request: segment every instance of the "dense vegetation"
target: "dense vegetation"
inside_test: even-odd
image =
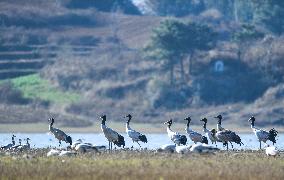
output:
[[[284,5],[281,1],[273,0],[250,1],[240,0],[221,0],[217,2],[213,0],[145,0],[143,8],[128,0],[121,1],[109,0],[103,3],[99,1],[89,1],[69,0],[58,2],[40,2],[32,0],[23,2],[0,1],[1,32],[0,41],[0,69],[1,81],[0,90],[1,106],[6,108],[34,108],[84,119],[91,119],[98,114],[107,113],[114,117],[122,117],[122,114],[132,112],[142,121],[163,121],[165,117],[180,116],[190,113],[197,119],[210,111],[223,113],[227,117],[236,122],[253,114],[269,119],[269,124],[283,124],[281,105],[284,77],[283,49]],[[141,8],[148,9],[140,12]],[[274,99],[273,103],[267,99]]]
[[[220,0],[218,1],[212,0],[161,0],[157,1],[153,0],[145,0],[149,5],[149,6],[156,14],[164,16],[183,16],[202,13],[204,11],[211,9],[216,9],[222,14],[224,19],[228,21],[233,21],[239,23],[251,23],[258,24],[277,34],[281,34],[283,31],[283,25],[284,21],[282,17],[284,12],[284,2],[277,0],[253,0],[249,1],[245,0]]]

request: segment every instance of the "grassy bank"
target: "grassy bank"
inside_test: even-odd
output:
[[[0,168],[1,170],[0,179],[232,179],[256,179],[260,180],[265,179],[284,179],[284,155],[274,158],[270,158],[265,156],[264,152],[220,152],[215,155],[179,154],[167,154],[151,152],[127,152],[123,151],[121,152],[115,152],[111,154],[107,153],[83,155],[79,155],[75,157],[63,158],[49,158],[45,157],[45,153],[37,155],[35,154],[29,156],[17,155],[12,157],[3,155],[0,156]]]
[[[48,131],[48,122],[44,123],[34,123],[12,124],[0,124],[0,133],[43,133]],[[130,126],[144,133],[166,133],[166,127],[163,123],[158,124],[158,123],[153,124],[133,123],[134,124]],[[100,122],[101,121],[95,121],[93,125],[92,126],[82,127],[65,127],[55,126],[69,133],[101,133]],[[125,126],[124,122],[108,122],[108,126],[120,132],[125,132]],[[252,133],[252,131],[248,125],[248,127],[244,127],[228,125],[229,129],[233,130],[240,133]],[[172,129],[178,132],[185,132],[185,124],[177,123],[173,125]],[[202,132],[202,127],[200,126],[192,126],[191,125],[192,129]],[[276,128],[279,133],[284,133],[284,127],[280,127],[282,126]],[[263,128],[268,130],[272,128],[273,127],[264,127],[266,128]],[[216,124],[209,127],[211,128],[215,128]]]
[[[11,81],[14,87],[15,88],[20,90],[25,98],[34,99],[39,99],[53,103],[62,104],[70,103],[75,102],[79,99],[79,95],[75,93],[66,92],[56,89],[50,82],[46,80],[41,78],[38,74],[32,74],[34,75],[29,75],[16,78],[12,79]]]

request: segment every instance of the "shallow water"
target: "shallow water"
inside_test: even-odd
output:
[[[31,139],[30,143],[32,147],[38,148],[49,147],[54,147],[58,146],[58,142],[52,134],[46,133],[16,133],[16,143],[18,144],[18,138],[24,139],[28,137]],[[108,146],[108,142],[102,133],[72,133],[68,135],[72,136],[73,142],[78,139],[82,139],[85,142],[89,142],[98,145],[104,145]],[[143,148],[154,149],[158,148],[165,144],[172,144],[172,143],[166,134],[146,134],[148,140],[148,144],[140,143]],[[234,145],[234,149],[250,149],[255,150],[259,148],[259,143],[256,138],[254,134],[250,133],[246,134],[239,134],[245,146]],[[5,145],[11,142],[11,135],[13,134],[7,133],[0,133],[0,146]],[[275,146],[282,150],[284,149],[284,134],[279,134],[277,137],[277,143]],[[138,143],[133,143],[129,137],[125,134],[121,134],[125,137],[126,147],[134,146],[134,148],[139,148]],[[192,140],[191,142],[188,137],[188,139],[188,144],[192,144]],[[68,146],[64,141],[61,145]],[[219,142],[218,147],[223,148]],[[268,144],[273,144],[269,142]]]

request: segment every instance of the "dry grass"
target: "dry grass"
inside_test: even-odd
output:
[[[22,154],[13,156],[6,156],[2,154],[0,157],[0,179],[90,179],[233,179],[284,179],[284,156],[273,158],[266,157],[263,152],[221,152],[215,155],[175,154],[167,154],[151,152],[133,152],[119,151],[121,152],[82,155],[70,158],[48,158],[44,157],[45,153],[41,152],[37,153],[38,155],[23,156]]]

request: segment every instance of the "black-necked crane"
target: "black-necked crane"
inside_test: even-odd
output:
[[[217,142],[217,137],[214,135],[216,135],[215,130],[216,129],[212,130],[214,129],[210,130],[208,130],[206,126],[207,126],[207,122],[208,122],[207,118],[201,118],[203,119],[199,120],[204,122],[203,127],[203,131],[207,136],[210,140],[212,144],[216,144]]]
[[[10,143],[6,145],[1,147],[1,149],[7,150],[13,147],[14,145],[15,147],[15,137],[16,137],[13,133],[12,138],[12,143]]]
[[[251,128],[258,139],[260,144],[260,150],[261,148],[261,142],[264,142],[266,145],[266,143],[268,140],[272,142],[273,144],[273,146],[276,142],[276,137],[278,133],[273,127],[269,132],[266,131],[255,127],[255,117],[253,116],[248,120],[251,124]]]
[[[208,140],[206,136],[204,136],[197,132],[193,130],[189,127],[189,125],[191,121],[191,117],[188,117],[183,120],[187,121],[186,129],[185,129],[187,134],[188,134],[189,137],[195,144],[199,142],[202,143],[208,144]]]
[[[14,150],[15,150],[21,147],[22,145],[22,139],[19,139],[19,144],[17,145],[12,146],[11,148]]]
[[[240,137],[234,132],[230,130],[228,130],[224,128],[221,125],[222,117],[221,115],[217,115],[219,116],[214,117],[218,119],[217,127],[217,131],[216,135],[217,139],[225,144],[226,142],[227,146],[227,151],[228,149],[228,143],[229,141],[233,149],[233,145],[232,142],[233,142],[240,145],[240,146],[243,145],[243,144]]]
[[[171,118],[170,120],[164,123],[165,124],[167,124],[167,132],[170,139],[177,145],[185,145],[187,141],[187,139],[185,135],[182,135],[178,133],[171,130],[172,120]]]
[[[22,145],[21,149],[25,149],[24,150],[30,149],[30,143],[29,142],[30,138],[26,138],[28,139],[24,139],[26,140],[26,144]]]
[[[100,117],[102,120],[101,124],[101,128],[103,132],[109,143],[109,150],[112,150],[112,143],[113,143],[119,147],[123,146],[124,149],[125,143],[124,137],[112,129],[108,127],[105,125],[106,119],[106,115],[104,115]]]
[[[216,139],[218,140],[215,141],[222,143],[224,148],[226,146],[228,145],[228,142],[224,141],[226,142],[219,140],[216,135],[217,133],[217,131],[214,127],[211,131],[212,136]],[[217,143],[216,146],[217,148]]]
[[[54,135],[57,140],[58,138],[59,143],[59,147],[61,145],[61,141],[65,141],[65,142],[70,144],[71,146],[72,144],[72,138],[65,133],[61,130],[53,127],[54,122],[54,118],[50,118],[49,121],[51,122],[49,126],[49,131]]]
[[[221,131],[226,129],[224,128],[223,128],[221,124],[222,124],[222,115],[219,115],[213,118],[219,119],[218,120],[217,127],[217,131]]]
[[[129,119],[127,120],[126,125],[126,132],[128,136],[132,139],[132,141],[137,143],[140,147],[141,149],[141,144],[140,146],[139,141],[144,142],[142,143],[147,143],[147,139],[145,135],[141,134],[141,133],[134,130],[129,126],[131,125],[129,125],[132,118],[133,117],[129,114],[125,117]]]

